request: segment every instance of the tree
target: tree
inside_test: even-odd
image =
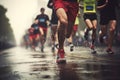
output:
[[[13,33],[13,31],[9,22],[9,20],[6,16],[5,14],[7,11],[7,9],[0,5],[0,49],[4,48],[5,45],[7,47],[9,45],[15,45],[16,44],[15,39]]]

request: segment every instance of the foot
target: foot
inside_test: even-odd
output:
[[[90,47],[91,51],[92,54],[96,54],[97,52],[95,49],[93,43]]]
[[[52,52],[55,52],[55,48],[53,46],[51,49]]]
[[[114,54],[114,51],[111,49],[109,48],[105,51],[109,54]]]
[[[91,52],[92,54],[96,54],[97,52],[95,49],[91,49]]]
[[[51,48],[51,50],[54,54],[55,50],[55,45],[52,45]]]
[[[44,52],[44,46],[41,46],[41,52]]]
[[[59,44],[55,44],[55,48],[59,49]]]
[[[71,42],[70,47],[70,51],[73,51],[74,50],[74,46]]]
[[[59,64],[60,63],[65,63],[66,61],[65,57],[65,53],[63,49],[59,49],[57,54],[57,58],[56,62]]]

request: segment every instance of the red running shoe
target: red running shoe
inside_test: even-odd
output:
[[[65,63],[66,62],[64,49],[59,49],[57,54],[57,58],[56,62],[59,63]]]
[[[114,54],[114,51],[110,48],[109,48],[105,51],[109,54]]]
[[[91,44],[90,49],[91,49],[91,53],[94,54],[98,53],[97,52],[95,49],[93,44]]]
[[[94,49],[94,45],[92,43],[90,46],[90,49]]]

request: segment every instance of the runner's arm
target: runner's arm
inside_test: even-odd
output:
[[[97,9],[99,9],[103,8],[107,5],[108,1],[109,0],[106,0],[106,1],[103,5],[97,6]]]
[[[52,0],[49,0],[47,6],[47,7],[52,9],[53,8],[53,4]]]

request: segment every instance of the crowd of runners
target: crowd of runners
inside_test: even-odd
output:
[[[116,29],[117,23],[117,18],[116,11],[119,10],[120,6],[120,4],[119,0],[49,0],[47,5],[46,6],[52,10],[51,18],[49,18],[47,14],[43,13],[45,12],[45,8],[40,8],[40,12],[42,12],[38,15],[37,15],[29,29],[27,30],[25,36],[24,34],[24,39],[26,46],[26,48],[29,47],[34,50],[35,50],[36,46],[39,46],[41,52],[44,52],[45,44],[48,32],[47,31],[49,26],[50,29],[51,39],[49,39],[51,43],[51,51],[54,52],[57,50],[57,59],[56,61],[57,63],[66,61],[65,57],[65,53],[64,49],[66,40],[67,42],[70,47],[70,51],[74,51],[75,41],[81,42],[81,44],[84,42],[88,42],[91,50],[91,53],[95,54],[97,53],[96,48],[97,42],[99,42],[101,44],[105,44],[106,46],[106,52],[109,54],[113,54],[115,53],[113,49],[113,42],[115,38]],[[79,32],[79,27],[84,27],[79,25],[81,25],[80,18],[83,18],[83,20],[85,24],[85,29],[84,33],[83,38],[79,35],[77,35]],[[118,37],[120,37],[120,30],[118,30]],[[120,38],[116,39],[119,41]],[[81,37],[77,39],[76,37]],[[100,27],[97,26],[99,25]],[[98,29],[99,27],[99,31]],[[90,33],[91,31],[91,35]]]

